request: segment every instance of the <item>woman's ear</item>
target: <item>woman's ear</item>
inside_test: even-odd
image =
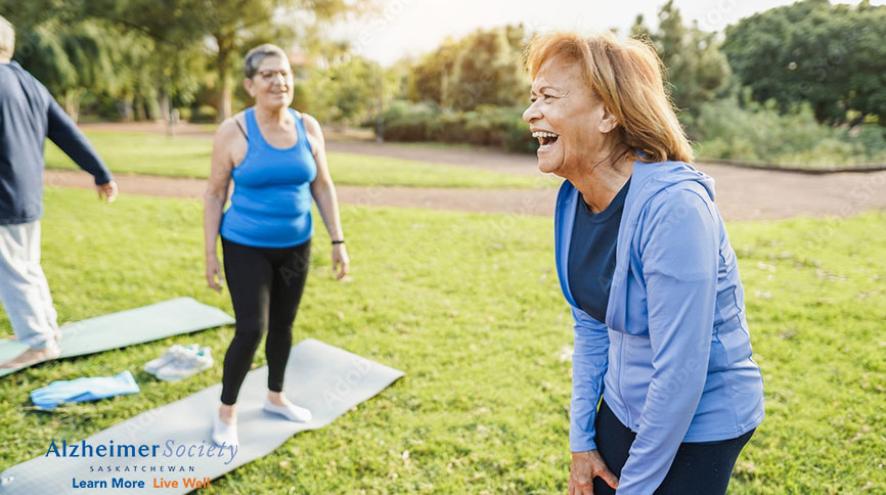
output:
[[[598,126],[599,132],[606,134],[610,132],[616,128],[619,123],[617,117],[612,113],[603,105],[603,115]]]
[[[243,80],[244,87],[245,89],[250,96],[254,98],[255,96],[254,87],[253,89],[254,84],[252,80],[248,78],[247,78]]]

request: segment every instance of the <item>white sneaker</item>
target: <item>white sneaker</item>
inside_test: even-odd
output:
[[[190,348],[195,351],[199,348],[196,344],[187,346],[187,347],[175,344],[171,346],[163,355],[156,359],[150,361],[144,365],[144,370],[149,373],[155,374],[164,366],[170,363],[178,357],[184,355]]]
[[[266,398],[263,407],[265,411],[283,416],[291,421],[300,422],[309,422],[312,418],[312,414],[308,409],[297,406],[284,399],[284,405],[276,405]]]
[[[202,347],[195,353],[187,351],[177,356],[169,363],[158,370],[155,375],[159,379],[167,381],[174,381],[186,378],[211,367],[213,363],[211,353],[211,349],[207,347]]]
[[[222,420],[217,412],[214,413],[213,422],[212,440],[218,447],[233,446],[238,446],[239,444],[237,424],[235,419],[230,425]]]

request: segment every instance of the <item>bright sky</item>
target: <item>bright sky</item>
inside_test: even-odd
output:
[[[377,0],[382,7],[381,13],[371,18],[335,29],[344,37],[351,40],[357,52],[387,66],[406,55],[420,55],[433,50],[447,37],[460,37],[476,29],[522,22],[530,31],[541,32],[559,29],[566,29],[590,33],[617,27],[620,33],[626,33],[638,13],[643,14],[648,26],[654,26],[657,10],[667,0],[535,0]],[[744,17],[773,7],[791,4],[795,0],[675,0],[686,22],[698,20],[700,27],[707,31],[718,31]],[[857,4],[859,0],[838,2]],[[885,1],[873,1],[876,6]]]

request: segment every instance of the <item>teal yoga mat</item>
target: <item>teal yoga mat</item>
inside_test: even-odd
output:
[[[169,300],[147,306],[96,317],[62,326],[61,358],[84,355],[156,340],[172,336],[234,323],[233,318],[217,308],[200,303],[193,299],[183,297]],[[26,346],[12,339],[0,340],[0,362],[13,358],[25,350]],[[0,377],[16,372],[22,368],[0,369]]]
[[[233,458],[231,449],[209,453],[212,414],[217,414],[221,385],[212,386],[178,401],[145,412],[87,438],[55,439],[56,450],[49,454],[50,446],[33,453],[37,457],[0,472],[0,495],[81,494],[121,493],[167,495],[187,493],[197,487],[184,481],[204,483],[270,453],[298,432],[324,427],[346,412],[377,394],[402,376],[402,372],[316,340],[306,339],[293,348],[286,370],[286,395],[294,402],[310,409],[314,416],[310,423],[296,423],[262,411],[261,405],[267,389],[267,367],[250,371],[241,389],[238,404],[240,446]],[[61,457],[63,439],[68,443],[68,454],[72,445],[89,445],[96,453],[99,446],[131,446],[135,455],[119,457]],[[85,488],[74,488],[81,483],[87,484]],[[157,444],[156,455],[149,452]]]

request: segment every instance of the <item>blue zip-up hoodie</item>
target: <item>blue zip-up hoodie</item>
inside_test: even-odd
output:
[[[571,307],[575,323],[570,439],[572,452],[596,450],[594,421],[601,393],[618,419],[637,434],[620,477],[618,494],[652,494],[666,475],[681,442],[704,442],[735,438],[756,427],[764,417],[762,380],[758,365],[752,360],[743,293],[735,257],[714,199],[714,180],[683,162],[647,163],[636,161],[617,236],[616,261],[605,322],[599,322],[580,309],[570,291],[568,257],[576,207],[581,196],[568,180],[559,191],[555,215],[556,266],[562,290]]]

